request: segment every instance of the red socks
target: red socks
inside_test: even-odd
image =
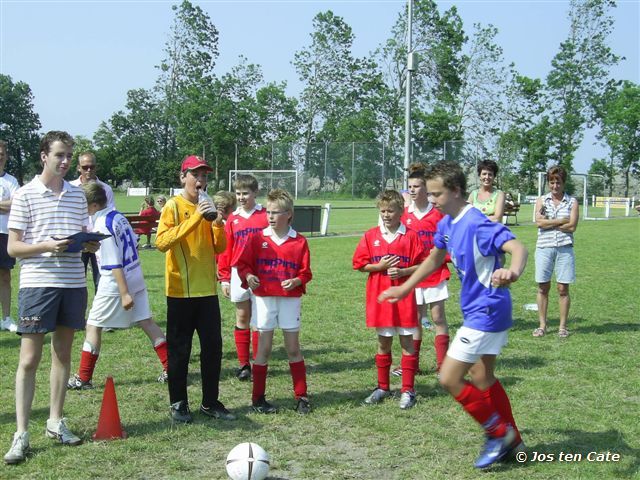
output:
[[[292,377],[294,394],[296,399],[307,396],[306,369],[304,359],[300,361],[293,363],[289,363],[290,372]]]
[[[90,381],[92,378],[96,363],[100,354],[93,354],[90,352],[82,350],[81,355],[80,365],[78,371],[78,375],[80,379],[84,382]]]
[[[168,359],[167,344],[166,340],[161,343],[153,347],[162,365],[165,372],[168,371]]]
[[[442,364],[446,356],[448,348],[450,338],[448,334],[443,334],[439,335],[435,335],[434,342],[436,357],[437,371],[439,372]]]
[[[419,370],[419,361],[420,351],[421,347],[422,339],[418,340],[414,339],[413,342],[414,350],[414,354],[415,354],[418,361],[417,367]]]
[[[488,389],[482,392],[486,400],[491,403],[494,408],[506,423],[507,422],[512,426],[516,433],[516,440],[515,444],[521,443],[521,437],[513,416],[509,399],[499,380],[496,380],[494,384]]]
[[[378,377],[378,388],[385,390],[390,390],[390,369],[392,361],[392,354],[376,354],[375,361],[377,369]]]
[[[238,361],[240,366],[249,365],[250,343],[250,337],[251,333],[249,329],[242,329],[235,327],[234,335],[237,352]]]
[[[259,398],[265,394],[266,388],[266,380],[268,368],[268,365],[262,365],[254,364],[252,370],[253,381],[252,394],[252,403],[255,403]]]
[[[469,382],[465,382],[465,386],[462,391],[455,399],[461,404],[465,411],[471,415],[485,430],[491,437],[501,437],[505,435],[507,431],[507,426],[505,422],[493,406],[491,402],[486,399],[483,393]]]
[[[255,361],[258,351],[259,339],[260,333],[256,330],[252,332],[252,359]]]
[[[413,355],[407,355],[403,354],[401,359],[402,377],[402,383],[401,394],[407,391],[414,392],[415,375],[418,368],[418,354],[414,353]]]

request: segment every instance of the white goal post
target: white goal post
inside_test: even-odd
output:
[[[230,170],[228,187],[229,191],[233,191],[233,184],[237,175],[251,175],[256,178],[261,191],[265,194],[272,189],[279,188],[286,190],[294,196],[294,200],[298,198],[298,170]]]

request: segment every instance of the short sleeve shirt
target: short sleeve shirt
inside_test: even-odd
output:
[[[57,195],[43,184],[37,175],[33,180],[19,189],[14,195],[8,223],[9,229],[23,231],[23,241],[31,245],[51,240],[54,237],[66,237],[79,232],[88,226],[89,222],[86,199],[83,190],[64,181],[61,194]],[[71,253],[65,252],[59,253],[46,252],[26,258],[19,258],[20,269],[20,288],[37,287],[77,288],[86,287],[86,279],[80,252]]]
[[[15,177],[5,172],[4,174],[0,175],[0,201],[5,201],[11,199],[15,193],[19,189],[19,185]],[[8,223],[9,213],[0,212],[0,234],[8,234]]]

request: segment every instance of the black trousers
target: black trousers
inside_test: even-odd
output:
[[[200,361],[202,385],[202,404],[206,407],[215,406],[219,395],[219,383],[221,367],[222,351],[221,318],[218,297],[214,296],[192,298],[179,298],[167,297],[167,335],[168,357],[168,385],[171,404],[184,400],[188,401],[187,390],[187,376],[194,332],[198,333],[200,344]]]
[[[92,271],[92,276],[94,284],[94,292],[97,292],[97,289],[100,277],[100,271],[95,253],[83,252],[81,256],[84,265],[85,275],[86,277],[88,263],[90,262]]]

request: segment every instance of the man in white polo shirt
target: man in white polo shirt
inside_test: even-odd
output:
[[[18,189],[19,185],[16,179],[4,170],[8,157],[7,144],[4,140],[0,140],[0,302],[2,309],[2,316],[0,319],[0,330],[9,330],[15,333],[16,327],[10,316],[11,302],[11,271],[15,264],[15,259],[9,256],[7,252],[8,232],[7,224],[13,196]]]
[[[71,185],[63,179],[70,166],[74,141],[67,132],[51,131],[44,136],[40,144],[40,154],[42,173],[15,193],[9,218],[8,253],[20,261],[19,318],[17,332],[21,337],[19,364],[16,374],[16,414],[17,428],[11,447],[4,457],[5,464],[15,464],[24,461],[29,449],[28,425],[35,391],[36,373],[41,358],[45,334],[51,332],[50,413],[46,425],[46,436],[63,444],[73,446],[83,441],[69,430],[63,417],[66,385],[70,370],[71,349],[75,330],[84,328],[87,299],[86,279],[83,269],[80,250],[70,248],[72,240],[57,240],[85,230],[89,222],[86,198],[81,188]],[[99,247],[99,242],[86,242],[80,248],[94,253]]]
[[[97,161],[95,155],[91,152],[83,152],[78,157],[78,163],[77,170],[79,174],[78,178],[69,182],[72,185],[82,187],[82,185],[91,182],[95,182],[100,185],[104,189],[107,196],[107,207],[111,210],[115,209],[114,195],[110,186],[98,179],[97,174]],[[97,293],[97,288],[100,277],[100,269],[97,262],[95,253],[84,252],[82,255],[82,261],[84,265],[85,274],[89,263],[91,264],[92,274],[95,290]]]

